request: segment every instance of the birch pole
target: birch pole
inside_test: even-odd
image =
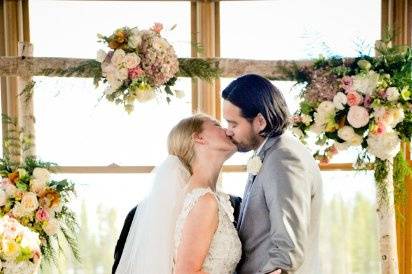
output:
[[[388,171],[386,176],[378,185],[376,193],[377,197],[377,206],[378,228],[379,245],[381,268],[381,274],[399,274],[397,247],[396,220],[395,217],[394,192],[393,169],[393,158],[384,162]]]

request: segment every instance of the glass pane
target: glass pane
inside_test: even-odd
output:
[[[228,58],[265,59],[271,60],[300,59],[318,57],[319,54],[328,55],[357,56],[359,51],[367,52],[380,37],[380,29],[381,1],[371,0],[358,1],[354,0],[343,1],[337,0],[326,1],[318,0],[301,1],[295,0],[288,1],[284,0],[278,1],[227,1],[221,3],[221,56]]]
[[[176,52],[179,57],[190,57],[190,2],[176,1],[90,1],[62,1],[47,0],[43,1],[30,1],[30,25],[31,41],[34,45],[34,56],[95,58],[97,49],[105,49],[103,44],[97,42],[97,33],[108,35],[118,28],[123,26],[136,27],[143,29],[150,28],[154,22],[161,22],[165,27],[161,34],[175,47]],[[175,29],[170,31],[175,24]]]
[[[326,171],[328,172],[322,172],[323,184],[323,195],[324,199],[323,204],[320,232],[320,254],[322,265],[322,273],[344,274],[351,273],[365,274],[376,273],[380,273],[377,230],[375,188],[373,172]],[[223,176],[223,181],[222,190],[231,194],[242,197],[247,178],[247,173],[225,173]]]
[[[36,77],[35,98],[36,133],[38,154],[42,159],[54,161],[61,165],[107,165],[114,163],[121,165],[151,165],[166,155],[166,139],[168,131],[180,119],[191,114],[191,79],[180,78],[176,85],[176,89],[183,90],[187,96],[181,100],[175,98],[170,105],[162,101],[137,104],[133,114],[127,115],[121,106],[116,106],[103,99],[98,103],[104,89],[104,85],[95,90],[91,79],[59,78]],[[97,43],[97,33],[110,34],[117,28],[127,25],[148,28],[152,26],[154,21],[163,23],[165,27],[164,35],[174,47],[179,57],[190,57],[190,2],[173,2],[151,1],[142,2],[114,1],[30,1],[31,38],[37,56],[95,58],[97,50],[106,46]],[[51,33],[60,34],[58,39],[50,39]],[[176,24],[176,28],[171,32],[170,28]]]
[[[76,183],[77,198],[73,202],[72,207],[77,214],[80,226],[80,232],[78,238],[80,246],[80,252],[82,260],[81,264],[75,262],[68,248],[65,249],[66,256],[59,260],[62,273],[103,274],[111,273],[113,262],[114,249],[125,218],[128,212],[141,201],[149,191],[151,186],[152,174],[91,174],[87,175],[83,174],[59,174],[54,177],[61,179],[66,178]],[[57,272],[54,267],[51,269],[45,269],[40,273],[45,274],[53,274]]]
[[[168,104],[163,100],[135,104],[135,110],[129,115],[122,107],[103,99],[99,102],[104,86],[95,89],[91,79],[59,78],[36,77],[34,99],[36,127],[37,153],[41,159],[55,162],[61,165],[108,165],[114,163],[121,165],[152,165],[158,162],[167,155],[166,139],[170,130],[181,118],[191,115],[191,79],[181,77],[175,85],[176,89],[184,90],[186,95],[183,99],[172,98],[172,102]]]

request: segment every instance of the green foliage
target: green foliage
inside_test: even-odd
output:
[[[179,59],[179,71],[177,75],[179,77],[189,77],[194,78],[196,77],[205,80],[210,81],[214,79],[219,77],[220,73],[218,66],[218,62],[213,60],[203,59],[191,58],[193,59]]]

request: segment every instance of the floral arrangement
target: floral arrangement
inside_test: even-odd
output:
[[[74,192],[74,184],[66,180],[57,181],[50,178],[50,171],[53,165],[52,164],[39,161],[33,158],[28,158],[22,166],[15,168],[5,159],[0,159],[0,173],[1,177],[0,188],[0,215],[13,217],[24,226],[38,234],[41,242],[41,251],[46,262],[51,260],[56,263],[56,250],[60,243],[60,237],[64,237],[69,244],[75,257],[79,259],[77,244],[75,237],[78,227],[74,213],[69,209],[68,204]]]
[[[358,156],[355,167],[360,168],[374,167],[377,182],[382,181],[388,171],[383,167],[385,161],[391,161],[395,158],[395,172],[396,164],[403,163],[403,171],[393,176],[400,176],[394,180],[402,182],[406,173],[405,169],[409,168],[399,152],[401,140],[409,142],[412,135],[412,61],[411,49],[406,47],[392,47],[389,39],[378,42],[376,48],[378,57],[363,56],[353,59],[346,59],[334,57],[328,59],[322,58],[318,60],[310,67],[297,68],[291,72],[299,82],[307,84],[300,95],[300,109],[292,116],[293,130],[294,134],[303,140],[308,136],[308,131],[317,134],[317,144],[325,148],[315,152],[315,157],[322,163],[326,163],[336,154],[351,147],[359,147],[361,151]]]
[[[6,215],[0,218],[0,243],[1,247],[0,258],[0,273],[9,274],[32,274],[37,273],[41,261],[40,242],[38,233],[32,231],[27,227],[23,226],[16,220]]]
[[[97,61],[101,63],[102,76],[109,85],[105,92],[106,98],[118,104],[122,103],[127,111],[132,112],[134,101],[144,102],[154,98],[156,91],[161,92],[163,86],[167,96],[167,102],[171,101],[169,95],[183,96],[181,92],[173,92],[170,87],[174,85],[176,79],[176,75],[179,70],[179,63],[173,47],[160,34],[163,28],[162,24],[156,23],[150,30],[140,30],[137,28],[132,28],[124,27],[116,30],[112,35],[108,36],[98,35],[98,37],[110,47],[111,51],[107,52],[99,50],[97,54]]]

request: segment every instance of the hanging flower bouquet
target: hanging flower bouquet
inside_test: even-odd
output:
[[[376,58],[364,56],[355,59],[347,60],[341,58],[321,59],[315,62],[313,67],[308,67],[301,69],[296,73],[299,82],[305,82],[306,86],[300,96],[301,100],[299,111],[292,117],[293,131],[299,138],[306,138],[309,131],[317,134],[317,143],[326,146],[325,151],[318,151],[315,156],[322,162],[327,163],[333,155],[352,146],[359,146],[364,150],[356,162],[360,165],[369,163],[372,155],[381,160],[386,160],[394,158],[400,150],[400,140],[409,141],[412,133],[412,71],[411,67],[412,63],[411,50],[407,48],[391,48],[385,43],[381,43],[380,51],[381,55]]]
[[[78,227],[75,215],[69,208],[68,204],[74,192],[74,184],[66,180],[57,181],[50,178],[50,171],[52,164],[39,161],[32,158],[28,158],[23,165],[18,168],[13,168],[6,159],[0,159],[0,174],[2,178],[0,184],[0,216],[7,216],[16,219],[19,223],[38,234],[41,242],[41,253],[46,261],[56,263],[57,248],[60,246],[60,237],[64,237],[70,246],[75,257],[79,259],[76,237]]]
[[[303,140],[308,136],[308,132],[312,132],[317,135],[317,144],[327,148],[315,152],[315,157],[322,163],[327,163],[333,155],[350,147],[359,147],[361,151],[354,166],[361,169],[368,168],[374,168],[377,187],[378,219],[379,217],[382,266],[383,273],[397,273],[396,240],[395,213],[393,204],[395,190],[395,198],[403,198],[405,193],[405,178],[410,172],[410,168],[400,152],[401,140],[409,142],[412,136],[412,52],[410,48],[404,47],[390,47],[390,39],[377,42],[378,57],[363,56],[353,59],[331,58],[317,60],[312,67],[299,68],[291,71],[298,82],[307,84],[300,95],[300,108],[292,118],[293,132]]]
[[[126,27],[118,29],[110,36],[98,35],[102,42],[107,43],[111,50],[108,53],[100,49],[97,54],[97,61],[101,63],[102,75],[105,80],[109,85],[105,92],[106,98],[118,104],[122,103],[127,111],[132,112],[134,101],[144,102],[154,98],[156,92],[162,93],[163,88],[166,94],[168,102],[170,101],[170,95],[182,96],[180,92],[172,92],[171,88],[174,84],[176,80],[176,75],[179,70],[179,63],[173,47],[159,34],[163,28],[161,23],[156,23],[150,30],[140,30],[137,28],[130,28]]]

